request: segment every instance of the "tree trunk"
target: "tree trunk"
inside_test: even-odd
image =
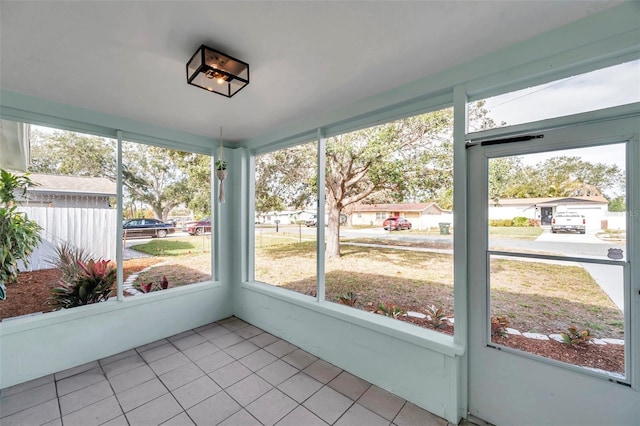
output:
[[[325,255],[328,258],[337,257],[341,257],[339,236],[340,232],[340,210],[332,199],[332,197],[327,197],[328,204],[328,227],[326,236],[327,240]]]

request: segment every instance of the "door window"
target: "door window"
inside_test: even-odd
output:
[[[626,143],[619,143],[585,148],[551,151],[542,153],[497,157],[488,159],[488,254],[490,345],[517,351],[582,367],[624,379],[626,368],[626,334],[625,301],[627,244],[626,199]]]

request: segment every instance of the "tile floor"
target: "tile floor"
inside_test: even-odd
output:
[[[0,390],[0,424],[4,426],[69,425],[178,425],[308,426],[321,425],[411,426],[448,425],[447,421],[363,380],[239,319],[232,317],[103,359],[12,387]]]

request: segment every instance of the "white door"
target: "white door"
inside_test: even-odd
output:
[[[639,359],[639,310],[640,302],[637,266],[639,255],[638,242],[639,146],[638,139],[639,119],[632,117],[533,132],[530,137],[470,142],[469,149],[469,410],[470,414],[495,424],[624,425],[640,424]],[[604,212],[596,218],[591,210],[585,215],[586,233],[582,234],[579,229],[552,233],[549,225],[539,225],[549,201],[540,195],[580,199],[583,207],[601,206],[605,196],[612,210],[625,210],[621,212]],[[533,226],[512,226],[489,217],[489,205],[493,208],[508,208],[515,213],[513,223]]]

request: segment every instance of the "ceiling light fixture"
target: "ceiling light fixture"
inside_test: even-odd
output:
[[[209,91],[214,92],[227,97],[231,97],[247,85],[249,84],[249,64],[234,58],[202,44],[188,62],[186,66],[188,84],[196,86]]]

